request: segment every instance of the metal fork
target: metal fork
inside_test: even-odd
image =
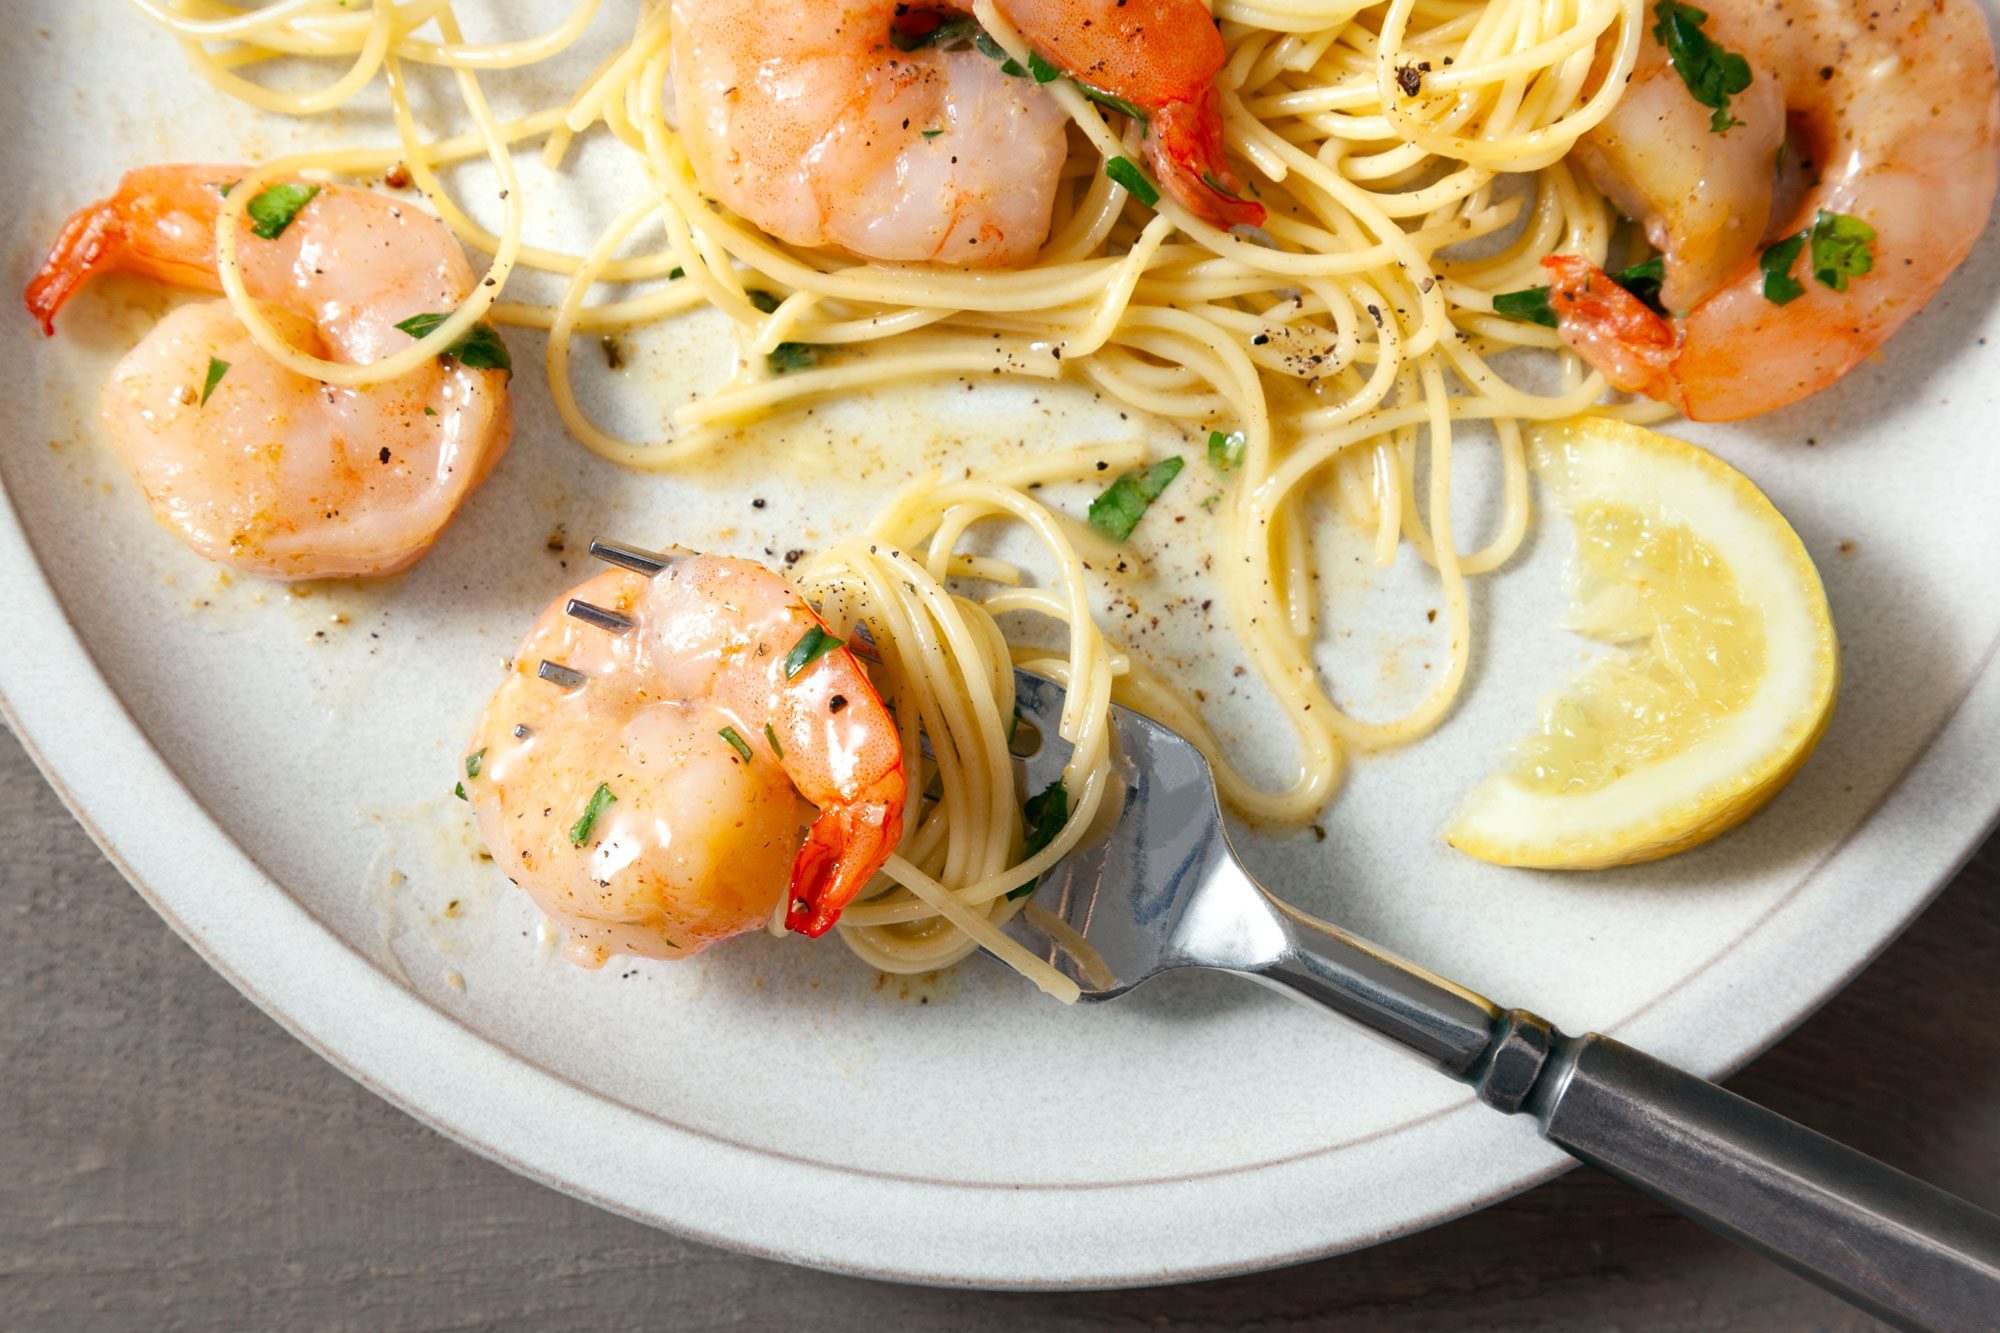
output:
[[[1124,799],[1119,815],[1046,874],[1007,932],[1077,982],[1085,1000],[1115,999],[1163,972],[1188,966],[1231,972],[1343,1016],[1432,1062],[1499,1111],[1532,1115],[1550,1142],[1891,1323],[1910,1328],[1967,1330],[2000,1328],[2000,1218],[1602,1034],[1569,1037],[1529,1011],[1503,1007],[1290,906],[1257,884],[1229,846],[1209,765],[1185,738],[1134,712],[1114,707],[1113,724]],[[1059,776],[1069,748],[1057,735],[1064,691],[1048,680],[1016,671],[1019,710],[1041,732],[1042,747],[1023,762],[1028,792],[1040,791]]]

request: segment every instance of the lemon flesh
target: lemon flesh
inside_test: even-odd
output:
[[[1653,859],[1704,841],[1739,822],[1780,789],[1815,745],[1830,716],[1837,680],[1837,647],[1823,587],[1801,541],[1774,507],[1747,479],[1703,450],[1614,419],[1587,417],[1540,428],[1531,436],[1531,465],[1576,530],[1571,629],[1615,647],[1544,707],[1539,727],[1465,801],[1444,834],[1452,846],[1489,862],[1550,868],[1593,868]]]

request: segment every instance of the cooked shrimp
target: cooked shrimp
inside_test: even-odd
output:
[[[1662,303],[1670,310],[1690,310],[1755,260],[1769,222],[1773,168],[1787,131],[1783,97],[1774,78],[1758,78],[1731,99],[1730,113],[1737,123],[1720,132],[1711,129],[1712,109],[1696,101],[1659,41],[1649,35],[1641,44],[1637,66],[1609,116],[1574,147],[1573,158],[1626,216],[1640,221],[1654,247],[1670,258],[1660,291]],[[1741,39],[1729,16],[1717,10],[1703,28],[1732,51]]]
[[[671,27],[676,116],[691,163],[705,191],[766,232],[797,245],[837,247],[863,258],[979,266],[1018,266],[1031,260],[1045,238],[1067,138],[1062,112],[1030,79],[1009,77],[991,60],[972,49],[899,51],[889,40],[897,0],[672,0]]]
[[[167,315],[114,369],[101,396],[100,417],[110,442],[146,494],[156,518],[206,557],[261,575],[292,579],[388,574],[417,560],[506,449],[512,427],[506,372],[444,359],[382,384],[347,390],[302,378],[264,353],[225,301],[185,304]],[[364,365],[408,346],[412,335],[395,326],[417,314],[450,314],[471,292],[475,276],[457,242],[440,222],[411,206],[359,189],[324,186],[269,240],[244,227],[237,251],[246,287],[293,345],[331,359]],[[25,294],[29,311],[51,332],[56,312],[92,274],[126,270],[199,291],[219,291],[214,246],[221,192],[244,171],[230,166],[174,165],[129,172],[114,195],[75,214]]]
[[[1736,4],[1709,12],[1702,31],[1749,62],[1752,84],[1727,109],[1741,124],[1717,132],[1652,38],[1631,90],[1582,148],[1585,166],[1612,197],[1639,217],[1666,257],[1663,319],[1573,255],[1543,261],[1557,277],[1549,298],[1565,340],[1620,388],[1675,403],[1697,420],[1731,420],[1782,407],[1833,383],[1889,337],[1936,292],[1983,231],[2000,175],[2000,88],[1985,16],[1970,0],[1783,0],[1773,5]],[[1809,246],[1788,266],[1772,261],[1804,287],[1782,303],[1767,295],[1762,260],[1773,245],[1835,215],[1858,220],[1867,260],[1833,283],[1816,280]],[[1790,153],[1810,163],[1794,206],[1775,206],[1774,160],[1788,135]]]
[[[676,114],[691,164],[704,190],[767,232],[798,245],[836,247],[863,258],[993,267],[1027,264],[1045,239],[1067,143],[1062,112],[1035,82],[968,46],[925,41],[966,4],[911,5],[888,0],[672,0],[671,26]],[[1221,38],[1199,0],[1094,0],[1086,4],[1006,0],[997,7],[1053,66],[1137,109],[1145,119],[1145,154],[1162,184],[1191,211],[1218,226],[1262,222],[1262,206],[1237,197],[1238,184],[1223,158],[1220,101],[1213,82],[1225,58]]]
[[[1190,212],[1218,227],[1263,223],[1263,206],[1240,196],[1242,187],[1224,159],[1221,102],[1214,82],[1225,61],[1225,46],[1206,5],[1197,0],[996,0],[995,6],[1049,62],[1092,90],[1117,97],[1146,114],[1144,153],[1160,184]]]
[[[464,785],[492,856],[567,933],[567,956],[590,967],[616,953],[665,958],[684,956],[769,921],[783,893],[787,928],[818,937],[882,865],[900,840],[907,789],[895,723],[853,656],[843,646],[810,655],[826,628],[792,585],[763,567],[741,560],[684,553],[654,580],[623,571],[605,572],[557,599],[533,626],[477,727]],[[596,628],[564,614],[571,597],[615,611],[634,622],[623,634]],[[571,689],[536,677],[544,659],[582,672],[585,681]]]

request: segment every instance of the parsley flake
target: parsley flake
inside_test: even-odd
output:
[[[1169,456],[1148,468],[1122,473],[1089,507],[1088,520],[1091,527],[1116,541],[1127,541],[1153,501],[1157,499],[1183,468],[1184,460],[1177,456]]]
[[[595,825],[605,809],[618,800],[607,784],[600,782],[589,799],[580,817],[570,828],[569,837],[573,846],[583,846],[589,839]]]
[[[1805,294],[1805,286],[1790,275],[1791,271],[1806,243],[1805,232],[1783,239],[1765,250],[1759,260],[1759,267],[1763,275],[1763,295],[1771,303],[1782,306]]]
[[[1201,180],[1209,189],[1222,196],[1240,202],[1244,201],[1243,196],[1228,187],[1216,176],[1212,172],[1204,171],[1201,175]]]
[[[787,341],[780,343],[766,355],[767,366],[774,375],[810,368],[817,363],[819,345],[801,342]]]
[[[726,726],[719,730],[719,736],[733,748],[747,764],[754,759],[754,753],[750,746],[732,726]]]
[[[263,239],[276,240],[293,221],[297,215],[321,190],[321,186],[282,183],[267,187],[250,200],[246,207],[246,213],[251,220],[253,233]]]
[[[1148,207],[1155,207],[1159,200],[1159,191],[1138,167],[1127,158],[1120,156],[1106,162],[1104,172],[1113,182],[1123,187],[1142,204]]]
[[[1001,73],[1010,77],[1026,77],[1029,71],[1008,55],[1005,50],[981,28],[972,39],[974,48],[989,58],[1001,62]]]
[[[1613,280],[1625,288],[1655,313],[1663,316],[1667,314],[1660,300],[1660,293],[1664,278],[1664,256],[1656,255],[1645,261],[1630,266],[1613,275]]]
[[[231,367],[230,363],[211,356],[208,362],[204,386],[199,399],[199,406],[205,406],[211,395]]]
[[[479,322],[442,352],[440,357],[452,359],[470,369],[495,369],[505,371],[511,380],[511,360],[505,345],[496,330],[484,322]],[[418,313],[393,326],[414,338],[422,339],[451,317],[448,313]]]
[[[1709,17],[1706,11],[1676,0],[1659,0],[1652,8],[1658,20],[1651,34],[1667,50],[1670,62],[1698,104],[1711,108],[1710,131],[1720,133],[1741,122],[1729,114],[1729,96],[1745,91],[1752,83],[1752,72],[1745,58],[1712,41],[1701,29]]]
[[[1218,430],[1210,430],[1207,443],[1209,463],[1219,472],[1229,472],[1241,465],[1245,456],[1246,436],[1240,431],[1225,433]]]
[[[1548,299],[1550,290],[1548,286],[1539,286],[1517,291],[1497,294],[1493,297],[1493,309],[1495,313],[1514,320],[1536,324],[1553,329],[1558,327],[1558,321]]]
[[[783,750],[772,724],[767,721],[763,728],[765,737],[772,750],[774,758],[783,761]]]
[[[1549,302],[1550,287],[1540,286],[1513,292],[1497,294],[1492,298],[1495,313],[1514,320],[1538,324],[1552,329],[1558,327],[1558,320]],[[1664,256],[1657,255],[1607,276],[1613,282],[1623,287],[1655,313],[1664,317],[1667,313],[1660,301],[1659,295],[1664,276]]]
[[[1816,280],[1835,291],[1844,292],[1848,289],[1848,278],[1868,274],[1874,266],[1873,244],[1878,237],[1875,229],[1857,217],[1820,209],[1809,232],[1810,263]]]
[[[1066,824],[1069,814],[1068,795],[1063,780],[1059,778],[1037,795],[1026,800],[1022,808],[1025,838],[1024,859],[1033,856],[1050,845]],[[1032,879],[1008,892],[1006,898],[1015,900],[1033,893],[1039,878]]]
[[[978,24],[970,18],[960,17],[939,22],[927,31],[913,32],[892,24],[889,35],[892,44],[898,51],[911,52],[926,48],[961,49],[975,39],[975,35],[984,36]],[[925,15],[915,15],[920,21]]]
[[[477,779],[480,775],[484,756],[487,752],[487,748],[483,747],[467,757],[465,761],[465,775],[467,779]]]
[[[1128,117],[1140,127],[1142,138],[1148,136],[1150,129],[1150,117],[1134,103],[1078,79],[1071,79],[1076,87],[1089,99]]]
[[[827,653],[844,646],[842,641],[829,634],[819,625],[815,623],[810,627],[789,652],[785,661],[785,675],[788,680],[796,677],[809,665]]]

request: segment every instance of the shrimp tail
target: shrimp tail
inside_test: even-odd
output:
[[[72,214],[24,294],[25,305],[47,336],[53,334],[55,314],[93,275],[123,269],[148,275],[175,286],[218,292],[213,240],[217,207],[226,183],[243,174],[242,168],[223,166],[171,165],[136,169],[125,176],[116,193]]]
[[[1552,277],[1548,300],[1563,341],[1588,364],[1604,373],[1614,389],[1641,394],[1681,408],[1683,395],[1674,369],[1680,353],[1680,334],[1672,322],[1655,312],[1594,264],[1578,255],[1549,255],[1540,262]]]
[[[1267,215],[1262,205],[1243,196],[1243,185],[1225,161],[1220,96],[1213,86],[1201,88],[1192,99],[1172,101],[1152,111],[1147,142],[1147,156],[1162,184],[1175,199],[1203,220],[1225,229],[1237,225],[1261,226]]]
[[[785,925],[788,931],[818,938],[835,924],[843,908],[857,896],[901,839],[902,811],[900,803],[865,802],[826,807],[812,826],[794,861]]]
[[[93,273],[107,267],[116,268],[127,243],[124,225],[113,198],[104,199],[79,211],[67,221],[44,262],[29,283],[23,296],[29,314],[39,323],[45,336],[54,335],[54,315]]]

